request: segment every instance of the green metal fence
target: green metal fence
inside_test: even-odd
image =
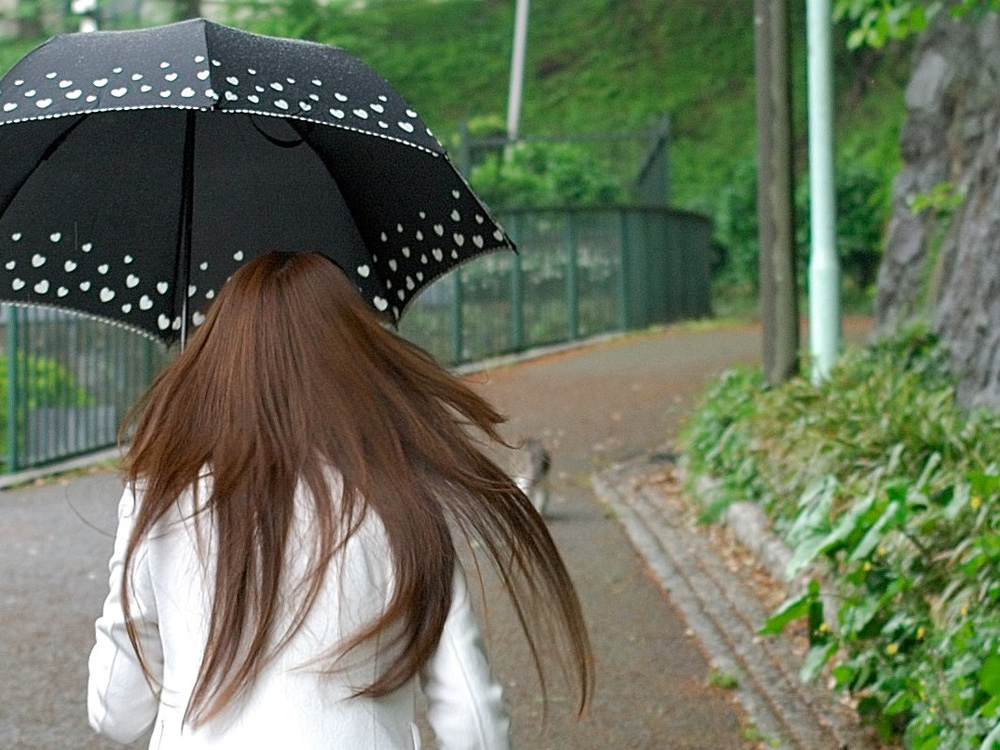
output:
[[[5,472],[12,472],[114,445],[119,424],[131,404],[139,397],[168,355],[163,347],[142,335],[80,315],[50,309],[3,305],[2,332],[5,357],[0,360],[0,411],[0,440]]]
[[[706,217],[667,208],[640,206],[513,210],[499,213],[499,220],[519,245],[519,255],[489,255],[470,263],[431,286],[413,303],[401,325],[401,333],[433,354],[438,360],[452,365],[601,333],[710,315],[710,222]]]
[[[426,289],[408,311],[400,332],[449,365],[602,333],[709,315],[709,221],[703,217],[666,208],[617,207],[508,211],[498,217],[519,245],[520,254],[492,254],[480,257]],[[0,450],[7,473],[114,445],[121,419],[172,353],[145,336],[83,316],[49,309],[4,305],[0,319],[0,334],[6,355],[0,362]]]

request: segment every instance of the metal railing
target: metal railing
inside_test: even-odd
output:
[[[703,316],[710,314],[709,247],[711,228],[706,218],[665,208],[615,207],[507,211],[498,216],[520,247],[520,254],[489,254],[468,263],[425,290],[408,311],[399,331],[443,362],[451,365],[614,331]],[[5,305],[0,318],[0,340],[7,355],[0,358],[0,456],[8,473],[114,445],[121,420],[171,354],[160,344],[140,334],[80,315],[48,309]]]
[[[452,365],[602,333],[710,315],[710,221],[703,216],[661,207],[617,206],[510,210],[497,216],[518,245],[520,254],[489,255],[468,264],[432,285],[412,304],[402,322],[400,332],[445,363]]]
[[[0,360],[0,447],[6,473],[51,462],[114,445],[121,420],[168,357],[165,348],[140,334],[84,316],[45,308],[3,305],[2,336],[6,356]]]

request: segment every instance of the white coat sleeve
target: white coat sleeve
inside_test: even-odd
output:
[[[136,512],[136,499],[127,487],[119,505],[119,519],[113,554],[109,563],[109,592],[104,604],[102,614],[95,622],[96,642],[89,657],[88,708],[90,725],[99,733],[122,744],[137,740],[155,722],[159,701],[158,691],[147,682],[126,631],[120,591],[125,555]],[[143,545],[136,552],[130,577],[130,613],[156,686],[162,683],[163,658],[158,626],[156,604],[148,568],[147,554]]]
[[[437,650],[422,671],[422,687],[428,703],[427,717],[437,739],[440,750],[510,750],[509,728],[510,724],[502,699],[502,689],[492,676],[488,665],[478,624],[472,609],[466,582],[460,567],[456,567],[452,602]]]

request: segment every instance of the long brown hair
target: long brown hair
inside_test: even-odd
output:
[[[379,515],[392,551],[396,588],[383,615],[342,644],[330,644],[340,654],[379,636],[398,646],[398,657],[358,695],[381,697],[408,682],[435,651],[450,606],[452,574],[457,558],[452,526],[477,542],[494,565],[511,598],[544,685],[534,626],[555,626],[579,685],[581,713],[589,700],[593,681],[592,653],[575,590],[545,524],[510,478],[483,453],[477,433],[497,442],[502,415],[420,349],[381,326],[341,270],[320,254],[273,252],[247,263],[225,284],[185,349],[159,374],[122,430],[132,441],[123,466],[126,481],[143,485],[143,495],[127,550],[121,593],[131,640],[149,676],[129,614],[129,570],[139,544],[207,468],[211,475],[210,490],[199,506],[216,527],[215,586],[206,649],[185,718],[196,725],[208,720],[246,690],[262,667],[299,627],[319,594],[329,563],[369,510]],[[289,632],[275,633],[295,490],[301,481],[317,508],[316,546],[301,590],[304,594]],[[342,500],[336,502],[329,485],[330,466],[342,475]]]

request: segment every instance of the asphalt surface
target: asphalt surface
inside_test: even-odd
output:
[[[746,734],[747,717],[731,691],[709,686],[706,651],[646,562],[635,550],[618,520],[595,495],[590,479],[597,472],[668,442],[708,378],[734,363],[759,360],[760,330],[750,326],[711,330],[669,330],[629,336],[468,376],[475,386],[510,416],[505,433],[513,439],[540,437],[554,455],[550,527],[579,590],[596,653],[597,689],[590,711],[580,720],[573,717],[572,695],[554,673],[551,677],[548,716],[544,722],[540,692],[530,657],[505,604],[488,589],[486,620],[491,661],[504,686],[513,717],[515,747],[556,750],[756,748]],[[97,739],[85,721],[86,660],[91,644],[93,624],[106,590],[106,561],[111,549],[120,481],[111,470],[0,492],[0,748],[12,750],[91,750],[118,746]]]

